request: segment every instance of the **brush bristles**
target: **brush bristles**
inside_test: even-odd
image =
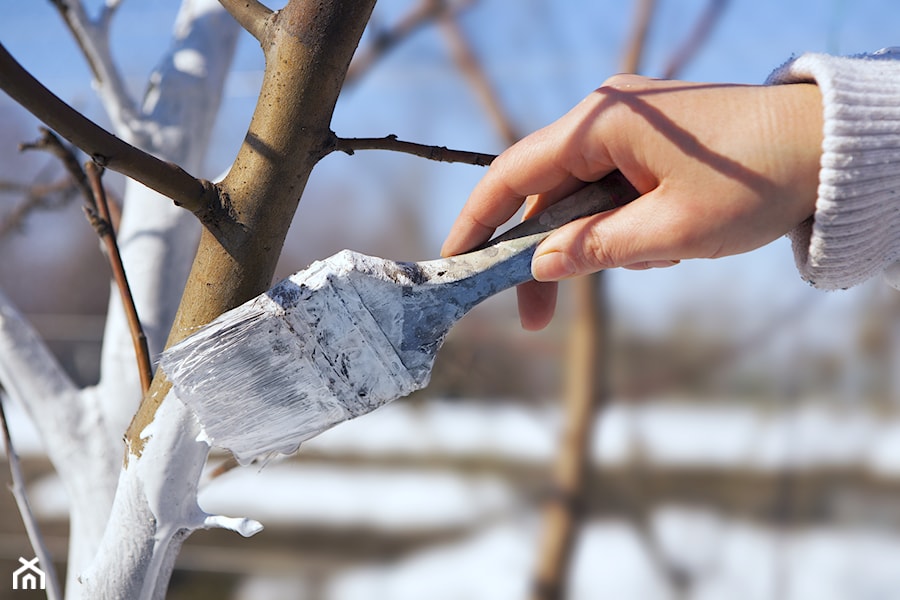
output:
[[[270,292],[219,317],[208,326],[165,352],[160,362],[179,397],[194,411],[210,443],[230,450],[240,462],[246,463],[260,457],[294,452],[302,442],[342,421],[367,412],[426,384],[413,380],[352,286],[342,284],[342,278],[335,277],[333,265],[325,269],[319,264],[277,285]]]

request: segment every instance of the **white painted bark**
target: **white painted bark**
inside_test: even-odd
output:
[[[71,526],[66,597],[71,598],[163,598],[177,551],[187,533],[199,527],[224,526],[251,535],[259,524],[205,515],[196,504],[196,489],[209,447],[196,441],[195,421],[180,402],[167,399],[147,433],[150,437],[141,456],[130,456],[124,469],[122,436],[141,396],[133,345],[116,291],[111,296],[103,349],[101,381],[96,387],[78,391],[34,331],[0,293],[0,380],[10,396],[25,405],[43,438],[49,457],[69,493]],[[91,23],[79,2],[69,2],[75,31],[84,39],[82,45],[96,66],[98,91],[118,135],[195,174],[200,171],[239,31],[238,26],[216,0],[184,0],[175,24],[172,47],[152,78],[142,105],[136,108],[125,92],[109,54],[107,41],[108,13]],[[140,185],[129,182],[118,236],[126,272],[147,336],[152,358],[159,354],[169,331],[195,249],[199,227],[192,215]]]

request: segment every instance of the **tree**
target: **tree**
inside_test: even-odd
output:
[[[57,100],[26,73],[4,49],[0,58],[4,90],[102,165],[130,175],[119,235],[133,293],[152,355],[205,322],[268,288],[283,240],[313,165],[336,146],[329,120],[351,58],[375,2],[290,3],[276,13],[257,3],[185,0],[179,13],[173,44],[141,104],[130,98],[109,54],[109,27],[118,3],[107,3],[96,18],[90,18],[79,1],[55,1],[89,60],[99,92],[118,139],[111,137]],[[82,391],[71,384],[32,329],[4,301],[0,358],[4,389],[27,406],[47,443],[49,455],[72,498],[68,598],[163,598],[177,551],[190,532],[202,527],[231,527],[249,536],[258,524],[204,514],[196,503],[197,483],[208,452],[187,409],[169,395],[169,385],[160,372],[142,393],[130,332],[120,303],[114,294],[104,342],[102,383]],[[239,27],[223,5],[260,41],[268,62],[259,103],[242,147],[228,175],[217,184],[193,178],[203,159]],[[193,265],[188,272],[199,221],[205,225]],[[138,397],[142,400],[127,430],[123,455],[121,435]],[[173,292],[185,289],[180,303]],[[158,235],[137,239],[148,230]]]

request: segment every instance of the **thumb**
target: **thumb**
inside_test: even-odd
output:
[[[671,263],[685,257],[679,255],[678,243],[673,235],[677,228],[674,224],[678,217],[665,208],[668,204],[654,199],[659,189],[650,192],[628,205],[606,212],[572,222],[559,228],[540,244],[535,252],[532,264],[532,276],[539,281],[554,281],[622,266],[654,266]]]

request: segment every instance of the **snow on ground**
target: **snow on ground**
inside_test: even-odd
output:
[[[232,472],[200,490],[200,505],[211,513],[248,515],[267,524],[302,523],[307,522],[327,526],[360,526],[394,530],[465,527],[477,524],[481,519],[508,510],[515,500],[512,490],[498,479],[489,476],[461,477],[446,471],[317,465],[283,463],[266,466],[261,472],[250,467]]]
[[[619,599],[636,600],[667,600],[677,596],[653,557],[648,540],[660,549],[662,564],[681,567],[688,583],[688,598],[695,600],[811,600],[892,600],[900,597],[900,540],[879,533],[828,528],[800,530],[784,533],[735,520],[730,521],[694,511],[672,508],[657,514],[656,524],[643,536],[632,526],[620,521],[595,521],[584,527],[573,562],[570,580],[571,600]],[[363,567],[334,578],[329,587],[328,600],[459,600],[517,600],[526,599],[536,539],[534,524],[504,523],[487,529],[458,544],[432,549],[389,567]],[[697,536],[697,520],[706,522]]]
[[[860,410],[840,409],[810,402],[780,411],[760,410],[749,404],[664,401],[638,404],[614,403],[598,418],[593,449],[594,460],[603,464],[623,464],[637,444],[645,460],[661,466],[683,466],[773,469],[786,467],[857,466],[890,476],[900,476],[900,419],[886,420]],[[306,443],[300,450],[325,454],[393,455],[416,454],[451,456],[489,456],[541,463],[551,460],[556,446],[560,414],[554,409],[535,409],[501,403],[485,404],[435,401],[419,405],[398,402],[339,426]]]

